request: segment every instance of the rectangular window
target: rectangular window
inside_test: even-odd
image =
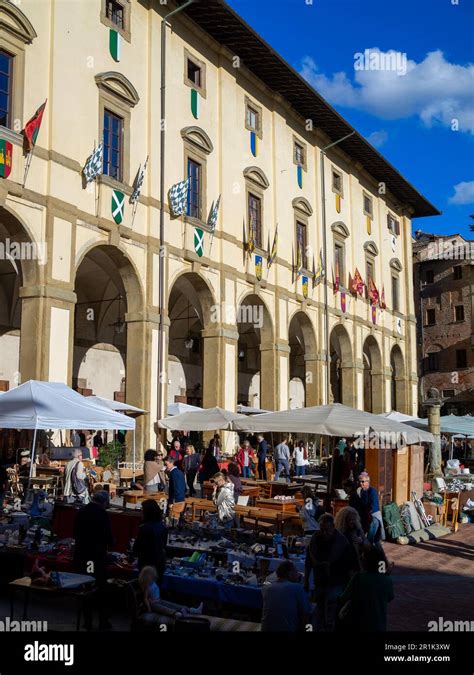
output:
[[[363,198],[363,208],[364,214],[369,216],[372,217],[373,213],[372,202],[372,198],[364,193]]]
[[[337,171],[333,170],[332,173],[332,190],[342,196],[342,186],[343,188],[342,179],[342,174],[338,173]]]
[[[455,321],[460,322],[464,321],[465,316],[464,311],[464,306],[462,305],[458,305],[456,306],[455,307]]]
[[[123,119],[108,110],[104,110],[104,127],[103,134],[104,150],[103,173],[119,181],[122,181],[123,159]]]
[[[340,284],[344,285],[345,262],[344,257],[344,247],[340,244],[336,243],[334,250],[334,261],[335,265],[334,272],[334,277],[339,269],[339,276]]]
[[[188,193],[187,214],[189,216],[197,219],[201,219],[202,191],[202,166],[193,159],[188,158],[187,174],[190,181]]]
[[[426,310],[426,324],[429,325],[434,325],[436,321],[436,310],[433,308]]]
[[[124,9],[122,5],[116,0],[106,0],[106,17],[115,24],[118,28],[123,29],[124,27]]]
[[[262,244],[262,203],[260,198],[248,192],[248,218],[249,226],[254,230],[254,242],[256,246],[261,248]]]
[[[247,105],[246,112],[246,125],[248,129],[255,132],[255,133],[259,133],[260,129],[260,114],[256,109],[249,105]]]
[[[388,228],[391,232],[394,235],[398,236],[400,233],[400,224],[398,220],[392,215],[391,214],[387,214],[387,222]]]
[[[305,147],[300,144],[296,142],[294,144],[294,160],[297,165],[304,167],[305,165]]]
[[[369,286],[369,281],[370,279],[374,280],[374,266],[372,260],[366,260],[366,275],[365,292],[365,296],[367,300],[369,296],[368,290]]]
[[[11,110],[12,86],[13,56],[2,50],[0,50],[0,125],[9,128],[11,124]]]
[[[466,368],[467,366],[467,353],[465,349],[460,349],[462,350],[456,350],[456,367],[459,368]]]
[[[187,77],[190,82],[198,88],[200,88],[202,83],[202,74],[201,67],[190,59],[188,57],[187,62]]]
[[[426,270],[425,275],[425,279],[428,284],[434,283],[434,271],[432,270]]]
[[[297,247],[300,252],[301,258],[301,264],[304,269],[308,269],[307,252],[307,231],[306,224],[299,221],[297,221],[296,225]]]
[[[392,276],[392,309],[395,311],[399,311],[399,281],[398,277]]]
[[[428,356],[428,370],[430,371],[434,371],[438,370],[438,353],[430,353]]]
[[[462,273],[463,275],[462,267],[461,265],[457,265],[453,267],[453,276],[455,280],[459,280],[462,279]]]

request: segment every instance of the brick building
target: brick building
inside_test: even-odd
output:
[[[415,308],[417,320],[417,331],[419,390],[420,402],[426,398],[429,387],[437,387],[445,400],[441,414],[465,414],[474,413],[474,240],[466,240],[461,235],[439,236],[417,231],[413,247]]]

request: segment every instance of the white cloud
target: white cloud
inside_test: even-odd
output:
[[[472,181],[465,181],[461,182],[454,186],[455,194],[448,199],[450,204],[462,205],[474,203],[474,180]]]
[[[452,126],[453,120],[457,120],[459,130],[474,133],[474,63],[465,66],[449,63],[441,50],[428,53],[420,63],[406,59],[406,74],[396,70],[354,69],[353,81],[345,72],[337,72],[330,76],[320,72],[316,63],[309,55],[302,60],[301,74],[325,98],[332,104],[360,109],[384,119],[398,119],[418,116],[425,125],[441,124],[448,127]],[[364,51],[377,54],[382,58],[392,55],[404,60],[405,54],[391,50],[383,52],[376,47]]]
[[[367,139],[374,147],[379,148],[383,146],[386,142],[388,138],[388,134],[385,130],[373,131],[368,137],[367,135]]]

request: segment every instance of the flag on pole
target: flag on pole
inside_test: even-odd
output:
[[[379,302],[380,308],[383,312],[386,308],[385,295],[384,286],[382,286],[382,289],[380,298]]]
[[[374,305],[378,304],[379,298],[379,293],[373,280],[372,277],[369,277],[368,291],[369,299],[371,304]]]
[[[212,231],[214,231],[216,227],[219,209],[221,197],[220,194],[215,204],[213,201],[209,214],[207,224]]]
[[[358,269],[356,267],[354,276],[352,280],[352,284],[351,289],[354,295],[358,295],[363,296],[364,288],[365,284]]]
[[[99,175],[103,174],[103,141],[99,145],[88,158],[84,167],[83,172],[87,184],[93,181]]]
[[[31,119],[26,123],[22,132],[24,139],[23,143],[25,154],[31,152],[36,143],[43,117],[43,116],[47,101],[47,98],[44,103],[39,107]]]
[[[278,246],[278,223],[277,225],[275,231],[273,243],[271,251],[269,252],[268,261],[267,259],[268,269],[269,269],[276,259]]]
[[[148,155],[144,164],[140,169],[138,177],[134,189],[130,198],[130,203],[135,204],[139,199],[141,192],[147,167],[148,159]]]
[[[190,180],[189,178],[174,185],[170,188],[168,195],[170,208],[174,216],[185,215],[187,208],[187,203]]]
[[[323,261],[322,251],[321,249],[318,261],[318,266],[316,270],[314,268],[314,258],[313,261],[313,288],[319,284],[322,280],[325,274],[324,266]]]

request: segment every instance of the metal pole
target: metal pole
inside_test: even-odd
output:
[[[321,189],[322,209],[322,220],[324,271],[325,276],[324,291],[325,323],[325,338],[326,360],[326,376],[325,399],[325,404],[329,406],[330,396],[330,347],[329,324],[328,293],[328,268],[327,245],[326,218],[326,205],[325,180],[324,159],[326,155],[326,151],[332,147],[338,144],[355,134],[355,131],[354,131],[321,149],[320,158]]]
[[[193,0],[188,1],[163,17],[161,25],[161,62],[160,91],[161,95],[160,108],[160,215],[159,250],[160,261],[159,270],[159,333],[158,356],[157,401],[157,423],[162,417],[163,381],[164,347],[165,332],[164,327],[165,289],[164,262],[165,222],[165,179],[166,107],[166,29],[167,21],[174,15],[181,11],[194,2]],[[159,433],[157,432],[156,443],[158,451],[160,440]]]
[[[30,467],[28,486],[29,490],[31,486],[33,467],[35,456],[35,451],[37,434],[37,430],[35,427],[34,431],[31,454]]]

